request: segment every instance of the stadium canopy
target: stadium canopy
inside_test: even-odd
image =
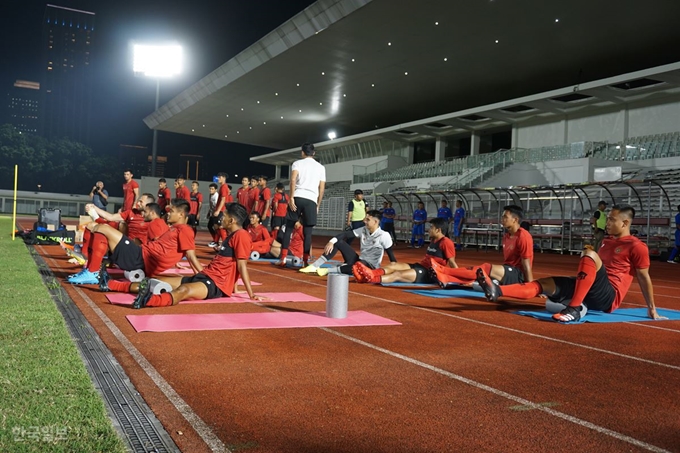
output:
[[[680,3],[658,0],[572,0],[568,2],[538,2],[534,0],[319,0],[262,38],[144,119],[150,128],[183,134],[286,150],[306,142],[324,142],[332,129],[340,138],[372,132],[430,118],[571,87],[576,92],[587,83],[678,61],[676,47],[680,40],[680,28],[674,23],[680,15]],[[428,129],[435,136],[455,132],[441,129],[475,130],[484,120],[473,118],[438,123]],[[543,103],[545,108],[559,114],[560,104]],[[678,76],[670,71],[665,83],[677,83]],[[265,163],[283,164],[289,159],[273,159]],[[407,135],[393,134],[392,138],[413,139]],[[600,93],[614,100],[618,93]]]

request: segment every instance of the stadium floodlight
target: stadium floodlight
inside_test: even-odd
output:
[[[159,106],[160,78],[168,78],[180,74],[182,69],[182,47],[176,44],[164,45],[151,45],[133,44],[133,74],[149,77],[156,79],[156,90],[155,111],[157,111]],[[157,129],[153,128],[153,135],[152,150],[151,173],[152,178],[156,176],[157,142]]]
[[[332,131],[328,133],[328,137],[330,140],[334,140],[337,136],[335,132],[333,131]]]

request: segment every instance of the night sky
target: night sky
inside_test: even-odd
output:
[[[155,109],[155,80],[133,77],[131,42],[159,42],[176,41],[184,47],[185,66],[183,74],[177,78],[161,82],[160,105],[165,103],[314,2],[309,0],[126,0],[104,1],[53,0],[49,4],[91,11],[96,14],[92,58],[95,91],[93,100],[91,148],[99,153],[117,153],[120,143],[146,146],[151,150],[152,132],[141,120]],[[41,81],[42,22],[47,2],[4,0],[0,9],[0,31],[4,48],[0,54],[0,86],[5,92],[18,79]],[[222,169],[230,174],[274,174],[274,167],[248,162],[251,156],[273,151],[268,149],[180,135],[160,131],[158,135],[158,154],[171,158],[181,153],[202,154],[210,167]]]

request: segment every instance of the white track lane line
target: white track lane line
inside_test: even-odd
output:
[[[626,435],[544,406],[484,384],[475,381],[421,361],[367,342],[329,328],[319,328],[326,332],[385,354],[452,379],[517,403],[541,411],[558,418],[636,446],[652,452],[670,453],[670,451],[639,440]],[[405,306],[411,306],[399,302],[365,295],[354,292],[349,292],[355,294]],[[293,280],[300,282],[300,280],[261,270],[259,272]],[[326,286],[311,282],[303,282],[318,286]],[[280,311],[274,308],[265,307],[273,311]],[[256,304],[262,306],[261,302]]]
[[[107,326],[111,332],[159,389],[168,399],[178,411],[213,452],[220,453],[231,453],[224,443],[218,438],[208,426],[179,395],[174,389],[161,375],[155,368],[118,328],[102,310],[76,285],[72,285],[75,290],[102,321]],[[55,268],[60,268],[53,258],[48,258],[52,263]],[[66,281],[62,281],[64,285],[69,283]]]

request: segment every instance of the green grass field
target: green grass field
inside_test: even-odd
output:
[[[11,241],[11,218],[0,217],[0,452],[125,452],[124,443],[118,436],[106,414],[103,401],[94,388],[76,349],[68,333],[63,319],[43,283],[35,263],[21,238]]]

